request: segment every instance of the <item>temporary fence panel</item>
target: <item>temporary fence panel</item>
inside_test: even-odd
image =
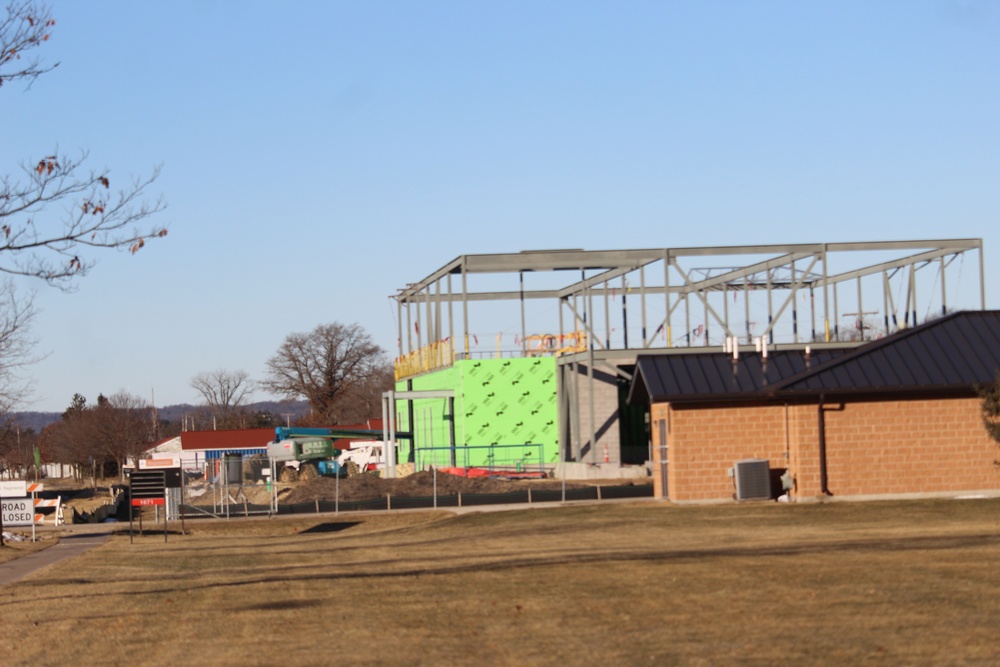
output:
[[[189,467],[182,470],[182,484],[176,497],[174,512],[185,517],[211,516],[227,518],[233,516],[267,515],[276,513],[276,496],[271,474],[272,469],[271,462],[264,455],[254,454],[246,456],[238,451],[227,455],[209,458],[196,467]]]

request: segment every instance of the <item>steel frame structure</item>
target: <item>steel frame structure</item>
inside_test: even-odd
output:
[[[940,280],[940,313],[949,312],[946,272],[955,259],[971,252],[978,255],[978,309],[985,310],[985,283],[982,239],[948,239],[940,240],[791,244],[588,251],[577,249],[462,255],[390,297],[397,302],[399,357],[447,339],[453,360],[470,357],[470,304],[477,302],[520,303],[520,354],[529,354],[525,303],[544,299],[558,304],[551,321],[558,320],[559,339],[567,334],[567,319],[573,324],[569,331],[583,331],[586,343],[579,348],[559,355],[561,412],[564,407],[573,446],[562,448],[569,458],[579,458],[588,447],[580,439],[579,377],[583,372],[593,384],[595,366],[630,380],[625,368],[640,353],[654,350],[660,353],[700,352],[725,340],[727,345],[786,348],[855,345],[866,337],[866,303],[881,302],[883,335],[917,323],[917,277],[922,268],[937,267],[934,283]],[[501,281],[516,276],[517,283],[504,289],[483,289],[471,284],[486,273]],[[751,322],[751,293],[763,292],[767,306],[753,306],[767,323],[758,333]],[[559,275],[559,271],[571,278],[539,289],[525,284],[537,274]],[[589,391],[589,445],[597,443],[594,391]],[[841,313],[839,288],[854,283],[845,300],[855,312]],[[837,322],[845,315],[856,315],[856,331],[843,330]],[[710,258],[727,262],[728,266],[709,268],[690,265]],[[629,315],[639,308],[639,325],[629,335]],[[907,293],[900,304],[893,296],[893,285]],[[808,299],[808,320],[800,312],[799,301]],[[650,305],[656,302],[661,315],[649,318]],[[742,309],[729,305],[743,296]],[[455,303],[462,309],[458,319],[455,315]],[[620,331],[620,342],[611,338]]]

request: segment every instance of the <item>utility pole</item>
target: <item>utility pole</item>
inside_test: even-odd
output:
[[[158,416],[158,412],[155,403],[155,390],[151,387],[151,404],[152,408],[151,413],[153,424],[154,438],[154,442],[158,442],[160,439],[160,433]]]

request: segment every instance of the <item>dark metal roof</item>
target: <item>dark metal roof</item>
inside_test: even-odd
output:
[[[774,390],[784,395],[830,393],[934,392],[971,391],[976,385],[992,382],[1000,369],[1000,311],[962,311],[945,316],[860,347],[829,363],[808,373],[784,381]]]
[[[847,351],[826,350],[813,352],[808,364],[802,351],[771,353],[766,365],[759,354],[742,355],[736,364],[725,354],[668,355],[643,355],[637,359],[635,379],[630,391],[629,402],[634,403],[776,398],[815,395],[901,393],[971,393],[976,385],[992,382],[1000,369],[1000,311],[961,311]]]
[[[844,349],[815,350],[808,356],[801,350],[771,352],[766,360],[759,354],[742,354],[735,362],[731,355],[719,352],[713,353],[643,355],[637,358],[635,378],[631,387],[628,402],[632,404],[685,400],[717,400],[749,397],[764,392],[786,379],[799,376],[802,372],[821,365],[846,353]]]

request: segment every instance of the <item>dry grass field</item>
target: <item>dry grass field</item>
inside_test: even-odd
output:
[[[104,665],[553,665],[1000,665],[1000,500],[937,500],[803,505],[755,504],[693,507],[641,502],[460,514],[433,512],[323,515],[304,518],[187,522],[188,534],[153,532],[131,543],[127,534],[117,534],[106,545],[0,589],[0,662],[5,665],[99,664]]]

